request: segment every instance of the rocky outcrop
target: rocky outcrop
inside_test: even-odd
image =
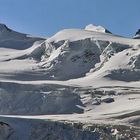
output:
[[[0,140],[8,140],[12,134],[13,132],[13,130],[9,124],[2,122],[0,122]]]

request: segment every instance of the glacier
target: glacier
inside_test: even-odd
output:
[[[14,31],[3,24],[0,24],[0,140],[30,140],[34,139],[39,140],[92,140],[140,140],[140,54],[140,40],[138,37],[130,38],[115,35],[103,27],[90,24],[83,29],[65,29],[50,37],[45,38],[32,36]],[[139,35],[137,31],[136,36]]]

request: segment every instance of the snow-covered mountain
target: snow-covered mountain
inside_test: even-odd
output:
[[[101,26],[98,26],[91,24],[88,25],[84,28],[86,29],[84,30],[97,32],[108,33],[112,33],[105,28]]]
[[[37,37],[32,37],[28,35],[19,33],[9,29],[6,25],[0,24],[0,106],[1,122],[5,123],[6,128],[0,127],[0,133],[4,130],[9,131],[1,137],[7,137],[11,140],[20,139],[28,140],[29,139],[34,139],[39,134],[38,140],[43,140],[44,138],[52,140],[62,139],[67,140],[83,140],[81,139],[89,140],[94,138],[96,140],[102,139],[106,140],[111,139],[129,140],[134,139],[139,139],[140,121],[140,112],[139,108],[140,104],[140,39],[131,39],[114,35],[102,26],[89,25],[84,29],[65,29],[46,39]],[[38,128],[34,130],[34,125],[38,124]],[[56,131],[56,136],[50,131],[52,130]],[[18,123],[23,127],[19,129]],[[54,124],[55,120],[58,124]],[[62,135],[58,136],[59,132]],[[47,118],[48,122],[45,121]]]

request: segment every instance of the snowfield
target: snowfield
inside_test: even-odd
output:
[[[35,37],[28,35],[16,32],[10,29],[5,24],[0,24],[0,140],[48,140],[102,140],[140,140],[140,39],[131,39],[115,35],[103,27],[90,24],[84,29],[65,29],[48,38]]]

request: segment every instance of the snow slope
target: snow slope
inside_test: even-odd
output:
[[[73,132],[74,126],[71,128],[66,127],[66,131],[62,131],[62,137],[59,139],[68,139],[66,133],[70,129],[70,135],[74,134],[72,139],[76,139],[77,134],[77,140],[83,139],[79,136],[84,134],[84,139],[91,139],[90,136],[96,135],[95,140],[101,139],[100,131],[104,134],[103,139],[105,139],[106,132],[102,132],[102,128],[98,128],[101,125],[104,129],[108,124],[109,134],[107,134],[107,139],[111,136],[112,139],[124,135],[127,140],[136,138],[139,139],[140,115],[140,46],[140,39],[131,39],[111,34],[108,30],[100,26],[89,25],[84,29],[65,29],[46,39],[35,37],[30,37],[24,34],[18,33],[1,24],[0,27],[0,114],[5,116],[0,117],[2,122],[10,124],[14,130],[14,133],[11,138],[19,137],[18,133],[22,135],[22,129],[18,130],[18,124],[22,123],[23,129],[27,129],[25,140],[29,138],[29,132],[33,129],[30,125],[33,120],[40,125],[39,126],[38,130],[33,133],[32,140],[35,136],[35,134],[39,135],[43,132],[42,140],[44,136],[49,137],[48,132],[44,134],[43,124],[46,125],[43,120],[60,121],[70,123],[72,122],[77,123],[82,123],[87,126],[88,125],[94,126],[96,124],[100,125],[95,127],[99,129],[99,133],[91,134],[91,131],[85,132],[82,124],[82,130]],[[65,127],[62,125],[58,125],[58,129],[54,128],[54,124],[48,121],[47,122],[51,128],[49,129],[55,129],[56,133],[58,135],[60,127]],[[131,126],[135,134],[128,136],[128,131]],[[11,124],[11,118],[14,114],[14,119]],[[53,134],[52,139],[57,139]],[[37,119],[43,119],[39,123]],[[25,118],[28,122],[24,121]],[[121,128],[126,127],[124,130]],[[114,130],[112,127],[113,124]]]

